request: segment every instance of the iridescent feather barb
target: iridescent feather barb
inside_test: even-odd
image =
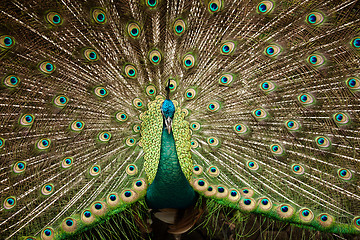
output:
[[[360,233],[360,129],[360,8],[357,0],[301,1],[197,0],[168,1],[164,0],[98,1],[43,0],[15,1],[0,2],[0,127],[0,191],[1,197],[0,220],[0,237],[7,239],[71,239],[94,230],[104,238],[123,236],[136,239],[154,234],[155,229],[149,218],[158,219],[170,224],[169,231],[177,237],[196,226],[215,233],[221,221],[235,234],[240,232],[239,227],[245,220],[261,217],[320,231],[327,236],[352,236]],[[231,222],[222,217],[232,215]],[[142,232],[136,234],[134,227]]]

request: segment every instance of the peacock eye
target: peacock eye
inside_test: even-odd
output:
[[[131,164],[127,166],[126,171],[128,175],[135,175],[137,173],[137,169],[136,165],[132,164]]]
[[[265,92],[268,93],[266,92],[270,92],[274,90],[275,88],[275,84],[270,81],[265,81],[260,84],[260,89]]]
[[[60,107],[64,107],[68,102],[68,98],[64,95],[59,95],[55,97],[53,101],[53,103],[56,105],[54,106]]]
[[[19,85],[20,81],[20,80],[17,76],[13,75],[11,75],[7,76],[4,80],[5,87],[6,86],[12,88],[17,87]]]
[[[55,67],[51,62],[45,61],[46,62],[42,62],[39,66],[40,71],[46,74],[50,74],[54,72],[56,68]]]
[[[0,149],[4,147],[5,145],[5,140],[4,139],[0,137]]]
[[[340,112],[336,113],[333,116],[334,121],[338,124],[341,125],[343,125],[349,123],[350,118],[349,117],[347,114]]]
[[[111,138],[111,134],[108,132],[102,132],[98,135],[98,139],[102,142],[108,142]]]
[[[310,55],[307,59],[308,63],[312,66],[317,67],[323,65],[325,62],[325,58],[322,56],[318,54],[314,54]]]
[[[125,112],[119,111],[121,112],[117,112],[115,116],[117,120],[121,122],[125,122],[128,118],[128,116]]]
[[[298,121],[294,120],[289,120],[285,122],[285,127],[290,131],[295,131],[299,129],[300,127],[300,125]]]
[[[102,98],[108,95],[108,91],[107,90],[105,87],[96,87],[94,90],[95,95],[101,98]]]
[[[207,106],[207,110],[209,110],[211,112],[215,112],[219,110],[220,106],[220,105],[219,103],[214,101],[215,102],[210,102]]]
[[[50,24],[54,26],[58,26],[62,24],[62,19],[60,14],[55,12],[49,12],[46,17],[46,19]]]
[[[140,26],[136,23],[130,23],[127,28],[128,32],[129,35],[133,38],[138,38],[140,35]]]
[[[50,139],[44,138],[43,138],[39,140],[36,145],[39,150],[45,150],[49,148],[51,143]]]
[[[299,102],[303,104],[304,105],[309,105],[314,104],[314,98],[311,94],[307,93],[305,93],[298,96],[298,98]]]
[[[143,107],[144,105],[142,100],[139,98],[135,98],[133,101],[133,106],[138,109],[144,108]]]
[[[19,121],[20,125],[25,126],[29,126],[33,124],[35,119],[33,115],[29,114],[26,114],[22,116]]]
[[[208,5],[208,10],[209,8],[210,13],[214,13],[219,12],[222,7],[222,1],[220,0],[211,0]]]
[[[85,125],[83,121],[75,121],[70,125],[70,129],[74,131],[78,132],[82,130],[83,130],[83,129]]]
[[[306,18],[307,23],[311,25],[317,25],[321,24],[324,20],[324,16],[321,13],[317,12],[313,12],[309,14],[308,14]]]
[[[91,49],[86,49],[83,54],[86,60],[93,62],[98,60],[99,59],[98,55],[96,51]]]
[[[234,78],[233,75],[232,75],[228,73],[221,75],[219,80],[219,84],[225,86],[229,86],[232,82]]]
[[[264,1],[260,2],[257,6],[257,12],[261,14],[266,14],[272,11],[272,10],[274,6],[273,2],[269,1]]]
[[[12,196],[8,197],[4,200],[4,201],[3,205],[5,209],[10,209],[14,207],[15,207],[16,203],[16,197]]]
[[[358,51],[360,48],[360,37],[358,37],[354,38],[351,42],[353,47],[355,47]]]
[[[52,194],[54,190],[54,188],[53,184],[47,184],[43,186],[41,190],[41,193],[46,196]]]
[[[132,65],[126,65],[124,70],[127,77],[132,78],[136,78],[137,76],[137,72],[136,68]]]
[[[190,125],[190,128],[195,131],[199,130],[201,126],[200,123],[196,122],[192,122]]]
[[[248,128],[245,124],[241,123],[237,124],[234,126],[234,131],[239,134],[244,134],[248,132]]]
[[[264,51],[265,55],[269,56],[270,57],[274,57],[278,56],[281,52],[281,48],[279,46],[275,45],[268,45],[270,46],[266,47]]]
[[[282,155],[284,151],[282,146],[279,144],[272,144],[271,146],[270,144],[270,149],[273,154],[276,155]]]
[[[211,146],[217,146],[219,144],[219,140],[215,137],[211,137],[207,138],[207,143]]]
[[[146,5],[150,8],[154,8],[158,5],[158,1],[156,0],[147,0],[146,3]]]
[[[186,100],[190,100],[195,98],[196,94],[196,93],[195,89],[189,88],[191,89],[189,89],[185,92],[185,96]]]
[[[130,137],[128,138],[127,138],[125,142],[127,146],[129,146],[130,147],[135,145],[136,144],[136,140],[134,138]]]
[[[175,34],[179,36],[183,34],[184,33],[186,29],[186,25],[184,21],[181,19],[177,19],[179,20],[176,20],[173,27],[174,29]]]
[[[73,158],[71,157],[67,157],[63,159],[61,163],[61,166],[64,168],[68,168],[72,166],[73,162]]]
[[[106,15],[104,11],[100,9],[95,9],[94,11],[93,9],[92,16],[95,22],[99,24],[103,24],[106,23],[107,19]]]
[[[186,54],[183,59],[183,65],[185,69],[189,69],[193,67],[194,67],[195,63],[195,58],[192,54],[188,53],[190,54]]]
[[[352,178],[352,174],[348,169],[342,168],[338,170],[337,173],[340,178],[344,180],[350,180]]]
[[[161,57],[162,59],[160,52],[157,50],[152,50],[149,54],[149,59],[152,64],[156,65],[160,63],[161,61]]]
[[[293,164],[291,167],[292,172],[297,175],[301,175],[304,174],[305,170],[301,165],[297,164]]]
[[[331,142],[330,141],[327,137],[323,136],[319,136],[315,138],[316,145],[320,148],[329,148],[331,146]]]
[[[234,52],[235,48],[235,43],[230,41],[223,43],[220,49],[220,53],[224,55],[228,55]]]
[[[100,166],[98,165],[94,165],[90,168],[89,172],[91,176],[96,176],[100,174],[101,170]]]
[[[255,170],[255,171],[259,169],[259,165],[254,161],[248,161],[247,163],[247,167],[251,170]]]
[[[26,167],[26,162],[23,161],[19,161],[15,163],[13,167],[14,174],[15,173],[21,173],[25,171]]]
[[[5,48],[3,49],[8,49],[14,46],[15,42],[13,38],[14,37],[12,37],[8,35],[4,35],[0,36],[0,47]]]
[[[346,80],[346,84],[349,89],[357,91],[358,90],[360,90],[360,80],[357,78],[350,78]]]
[[[260,108],[259,108],[254,110],[253,109],[252,113],[255,118],[259,121],[261,121],[267,118],[268,116],[268,114],[264,109]]]

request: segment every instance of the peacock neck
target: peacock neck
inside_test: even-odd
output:
[[[164,126],[162,133],[160,156],[157,172],[154,180],[147,190],[146,201],[150,208],[158,209],[165,208],[174,208],[181,209],[186,208],[193,204],[196,200],[196,194],[183,173],[178,159],[173,133],[168,133]]]

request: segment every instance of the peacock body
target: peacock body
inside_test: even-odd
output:
[[[171,223],[182,223],[172,233],[178,236],[192,228],[206,209],[213,214],[216,204],[244,214],[249,213],[336,236],[353,236],[360,233],[360,127],[360,6],[357,0],[329,1],[297,0],[236,1],[206,0],[177,1],[157,0],[91,0],[85,1],[11,0],[0,2],[0,73],[2,80],[0,90],[1,125],[0,136],[0,192],[2,205],[0,209],[0,235],[2,239],[74,239],[84,232],[99,228],[110,219],[119,217],[128,222],[127,217],[132,216],[136,220],[128,225],[138,225],[146,234],[152,230],[145,217],[148,208],[159,211],[156,215],[163,220],[163,211],[173,213]],[[129,234],[128,238],[137,239],[141,236]],[[105,239],[117,239],[108,233]]]

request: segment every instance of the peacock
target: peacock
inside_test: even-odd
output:
[[[0,239],[156,239],[156,223],[164,224],[169,239],[180,239],[199,229],[205,229],[210,236],[226,232],[220,239],[250,239],[250,235],[243,234],[246,229],[261,229],[265,221],[293,227],[297,231],[280,239],[301,237],[304,231],[322,237],[345,239],[357,238],[360,230],[360,2],[356,0],[101,0],[73,0],[3,0],[0,4],[0,163]],[[281,230],[276,230],[272,236],[263,239],[275,239]]]

